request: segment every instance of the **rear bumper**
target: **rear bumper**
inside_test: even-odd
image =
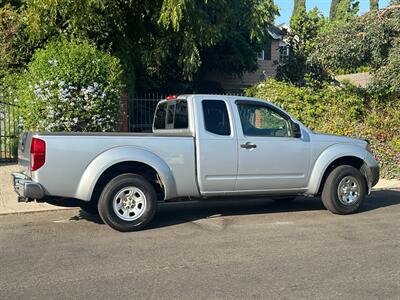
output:
[[[44,198],[45,194],[43,187],[38,183],[33,181],[29,177],[24,174],[20,173],[12,173],[14,189],[18,196],[18,201],[21,202],[26,202],[30,201]]]

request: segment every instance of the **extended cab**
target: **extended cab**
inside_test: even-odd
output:
[[[98,212],[105,223],[120,231],[138,230],[146,226],[155,213],[159,201],[170,201],[179,198],[203,198],[227,196],[267,196],[273,198],[289,200],[299,195],[320,196],[326,208],[337,214],[347,214],[356,212],[371,189],[379,180],[379,168],[371,152],[368,142],[345,137],[314,133],[282,109],[267,101],[245,97],[208,95],[186,95],[160,101],[156,109],[152,134],[118,133],[25,133],[21,136],[19,148],[19,161],[23,171],[13,174],[15,190],[19,196],[19,201],[47,201],[51,199],[66,198],[78,200],[84,210]]]

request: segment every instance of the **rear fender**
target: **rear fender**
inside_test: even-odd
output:
[[[146,164],[153,168],[158,174],[164,187],[165,199],[168,199],[176,197],[176,187],[174,178],[171,170],[164,160],[155,154],[147,150],[129,146],[124,146],[122,147],[117,147],[106,151],[97,156],[88,166],[85,170],[82,176],[75,194],[75,198],[86,201],[90,201],[95,185],[102,174],[109,168],[116,164],[123,162],[134,161]]]

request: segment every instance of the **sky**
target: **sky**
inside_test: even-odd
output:
[[[293,7],[294,0],[275,0],[275,4],[279,6],[280,10],[280,16],[276,18],[275,23],[278,24],[285,23],[289,24],[291,15],[292,15]],[[331,0],[306,0],[307,8],[308,10],[317,7],[320,9],[325,16],[329,16],[329,12],[330,8]],[[366,13],[369,9],[369,0],[359,0],[360,4],[360,10],[359,14]],[[379,2],[380,8],[387,6],[390,0],[380,0]]]

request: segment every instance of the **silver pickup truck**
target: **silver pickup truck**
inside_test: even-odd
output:
[[[129,231],[143,229],[154,216],[159,202],[180,199],[202,199],[216,197],[236,197],[264,196],[278,200],[289,201],[299,195],[320,196],[326,208],[335,214],[348,214],[356,212],[371,189],[379,180],[379,167],[372,154],[368,142],[345,137],[314,133],[282,109],[267,101],[245,97],[208,95],[185,95],[160,101],[156,109],[152,134],[118,133],[25,133],[21,136],[19,148],[19,162],[23,170],[13,174],[15,190],[19,201],[47,201],[62,198],[78,201],[85,211],[98,212],[104,222],[119,231]]]

